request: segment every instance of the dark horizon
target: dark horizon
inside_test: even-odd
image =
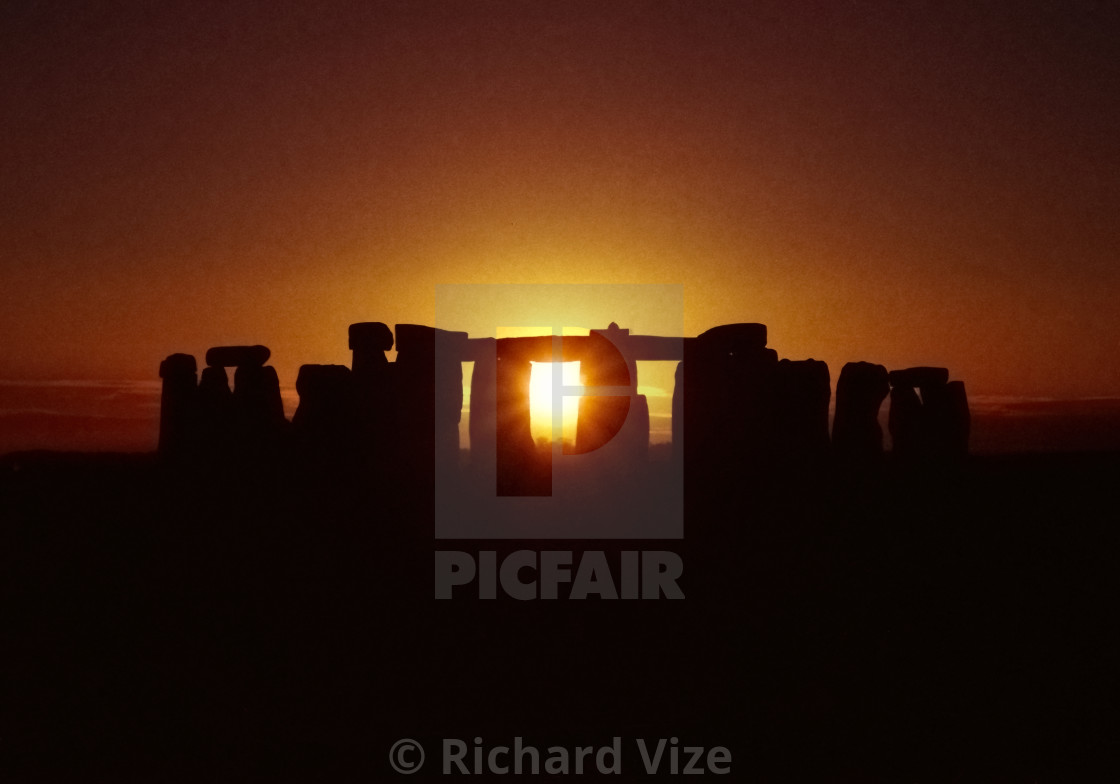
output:
[[[157,378],[142,382],[83,381],[12,382],[0,380],[0,456],[22,451],[95,452],[155,452],[158,444],[160,384]],[[1075,399],[1023,398],[969,394],[972,417],[971,454],[982,455],[1120,450],[1120,397]],[[290,420],[298,404],[294,378],[280,378],[286,416]],[[879,417],[888,449],[890,444],[885,405]],[[834,397],[830,405],[830,427],[835,406]],[[654,434],[650,444],[665,443]]]

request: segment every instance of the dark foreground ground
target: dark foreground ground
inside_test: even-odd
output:
[[[167,469],[148,456],[15,455],[3,460],[0,482],[0,577],[2,581],[0,779],[7,781],[398,781],[387,760],[397,738],[416,738],[429,758],[417,780],[437,780],[441,737],[509,746],[515,735],[538,747],[623,744],[623,780],[646,780],[634,740],[677,737],[680,745],[726,746],[732,756],[730,781],[1105,781],[1120,774],[1120,724],[1117,720],[1117,483],[1120,455],[1092,454],[980,458],[954,470],[907,472],[891,466],[869,474],[824,473],[792,481],[733,478],[688,484],[684,540],[660,542],[437,542],[432,538],[430,496],[400,482],[279,470],[245,474]],[[667,549],[683,556],[685,601],[531,601],[432,600],[433,550],[596,549]]]

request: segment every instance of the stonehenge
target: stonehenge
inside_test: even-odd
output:
[[[949,381],[949,371],[944,368],[915,367],[891,372],[889,376],[891,387],[891,404],[889,426],[893,444],[892,451],[899,459],[919,462],[955,460],[967,456],[970,425],[970,417],[964,385],[961,381]]]
[[[692,339],[636,335],[614,323],[581,336],[482,338],[422,325],[361,322],[348,327],[352,365],[302,364],[295,385],[300,401],[290,423],[285,417],[278,378],[266,346],[220,346],[207,349],[200,379],[194,356],[179,353],[168,356],[160,365],[162,384],[159,454],[171,459],[233,455],[250,460],[282,455],[348,463],[375,463],[418,474],[466,465],[492,473],[497,495],[548,495],[552,453],[535,444],[530,429],[529,389],[533,363],[579,361],[583,387],[574,443],[563,443],[562,454],[595,456],[605,471],[649,461],[650,403],[639,391],[638,361],[676,362],[671,408],[672,456],[703,471],[720,465],[749,472],[817,468],[831,460],[846,465],[869,466],[887,459],[879,413],[887,397],[891,457],[903,462],[948,462],[967,456],[970,420],[965,386],[944,368],[919,366],[891,370],[870,362],[848,362],[838,376],[830,431],[831,377],[824,361],[781,358],[767,343],[767,327],[756,322],[719,325]],[[459,436],[464,409],[463,362],[473,362],[467,430],[471,445],[469,462],[461,458]],[[395,362],[385,355],[396,347]]]
[[[163,380],[159,450],[160,455],[170,459],[224,460],[238,455],[255,459],[265,459],[279,447],[288,423],[284,413],[278,376],[274,368],[264,364],[271,354],[267,346],[216,346],[206,352],[207,367],[203,370],[200,382],[196,380],[196,360],[191,354],[172,354],[161,364],[160,375]],[[227,367],[235,368],[233,390],[229,385]]]

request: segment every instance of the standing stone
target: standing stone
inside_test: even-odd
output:
[[[647,463],[649,459],[650,437],[650,418],[648,400],[645,395],[634,394],[630,399],[630,407],[626,424],[621,435],[627,452],[632,460],[638,464]]]
[[[765,337],[764,325],[738,324],[714,328],[685,343],[683,376],[685,381],[683,397],[685,455],[688,464],[714,467],[755,469],[766,465],[776,448],[776,390],[775,377],[778,361],[776,352],[758,345]]]
[[[851,362],[842,367],[836,390],[836,407],[833,425],[833,450],[840,460],[855,463],[875,462],[883,456],[883,438],[882,429],[878,419],[880,407],[890,390],[887,369],[882,365],[865,362]]]
[[[389,363],[385,354],[394,344],[393,335],[386,324],[379,322],[363,322],[349,325],[349,346],[352,352],[353,422],[356,444],[364,459],[372,459],[379,463],[391,461],[398,448],[396,415],[395,364]]]
[[[948,383],[949,372],[945,368],[915,367],[891,372],[889,378],[892,386],[891,429],[894,440],[894,452],[902,460],[941,463],[967,455],[970,420],[963,382]],[[920,400],[914,389],[920,390]]]
[[[437,461],[443,466],[453,468],[459,460],[459,425],[463,405],[462,358],[466,352],[467,334],[416,325],[398,324],[395,329],[397,348],[396,372],[398,421],[400,426],[400,446],[405,464],[417,478],[431,480]]]
[[[532,363],[517,339],[497,339],[497,359],[495,371],[496,493],[501,496],[551,495],[551,450],[538,456],[531,432],[530,405],[530,384]]]
[[[967,456],[970,424],[970,416],[963,382],[955,381],[939,387],[928,387],[922,391],[923,408],[927,430],[927,447],[929,451],[929,457],[939,460],[954,460]]]
[[[671,404],[672,408],[671,415],[672,450],[673,459],[679,463],[685,459],[685,398],[684,365],[683,361],[677,363],[674,374],[674,385]]]
[[[190,456],[195,445],[195,436],[198,416],[196,378],[197,367],[195,359],[192,355],[177,353],[169,356],[161,363],[159,373],[162,383],[160,426],[158,450],[161,457],[173,459],[184,459]]]
[[[339,365],[321,365],[307,364],[300,367],[296,385],[300,400],[292,421],[293,437],[303,455],[334,464],[351,463],[356,457],[358,434],[355,429],[356,409],[355,389],[350,368]]]
[[[252,460],[273,460],[277,455],[276,451],[287,423],[284,413],[278,378],[275,369],[270,366],[242,365],[235,370],[233,397],[233,416],[239,451],[249,452]]]
[[[352,352],[352,369],[354,373],[360,374],[381,369],[389,363],[385,353],[393,347],[394,341],[392,332],[386,324],[379,322],[361,322],[350,325],[348,333],[349,347]]]
[[[827,458],[830,443],[828,427],[829,407],[831,392],[829,371],[826,363],[814,360],[795,361],[784,359],[777,364],[775,376],[775,407],[776,423],[775,442],[776,452],[785,464],[807,467],[820,465]]]
[[[223,455],[228,451],[230,442],[233,412],[233,396],[229,384],[227,373],[224,366],[211,366],[203,369],[198,390],[200,448],[210,458]]]
[[[903,460],[919,459],[928,453],[927,430],[922,404],[917,393],[911,386],[897,386],[891,389],[888,426],[892,439],[892,451],[894,455]]]
[[[199,395],[204,404],[210,406],[220,406],[227,405],[232,398],[232,391],[229,385],[228,376],[224,366],[211,366],[203,369],[199,386]]]
[[[950,455],[956,458],[963,458],[968,455],[971,424],[971,416],[964,383],[963,381],[952,381],[947,386],[948,430],[950,434],[949,443],[949,449]]]
[[[580,360],[581,381],[585,387],[613,387],[618,391],[612,394],[580,396],[578,412],[576,446],[572,453],[586,453],[598,450],[617,438],[627,425],[632,396],[636,394],[636,365],[622,354],[615,339],[627,334],[629,330],[621,330],[613,322],[607,330],[592,330],[584,342],[584,350]],[[637,442],[641,436],[632,435],[628,440],[624,436],[611,451],[618,452],[625,441]],[[627,456],[619,455],[619,460],[627,460]],[[648,448],[648,428],[645,441]]]

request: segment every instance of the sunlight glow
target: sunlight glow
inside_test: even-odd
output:
[[[554,368],[561,367],[562,386],[582,388],[580,381],[579,362],[547,363],[539,363],[533,362],[530,380],[530,430],[534,440],[546,439],[552,441],[556,440],[554,429]],[[560,439],[575,443],[579,395],[566,395],[561,398],[557,388],[556,395],[562,425],[558,428]]]

